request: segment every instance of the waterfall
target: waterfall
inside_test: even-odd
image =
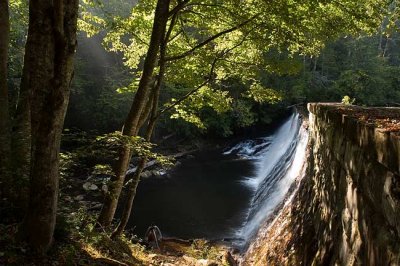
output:
[[[308,133],[301,125],[302,122],[298,113],[294,112],[290,117],[272,136],[244,141],[224,152],[224,154],[235,154],[239,156],[253,161],[256,169],[254,175],[247,177],[242,181],[244,186],[248,187],[254,192],[246,214],[246,218],[241,227],[237,229],[235,238],[241,240],[237,244],[241,246],[246,245],[251,238],[255,235],[262,224],[273,214],[276,209],[285,199],[291,186],[298,176],[302,174],[308,137]]]

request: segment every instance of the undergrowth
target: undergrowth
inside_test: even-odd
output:
[[[163,243],[163,250],[155,250],[140,244],[138,239],[134,236],[124,234],[119,238],[114,240],[110,238],[111,231],[103,228],[96,228],[96,218],[94,214],[87,212],[83,207],[77,211],[61,215],[57,219],[57,224],[54,236],[54,242],[52,247],[49,251],[46,256],[40,256],[32,252],[26,243],[18,239],[20,224],[14,224],[8,225],[0,224],[0,265],[38,265],[42,266],[73,265],[160,265],[167,263],[171,265],[192,265],[191,263],[201,259],[216,262],[210,265],[223,265],[222,260],[225,249],[212,246],[208,241],[200,239],[193,240],[190,245],[173,244]],[[186,260],[190,258],[190,263]]]

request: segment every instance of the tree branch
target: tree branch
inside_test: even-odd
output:
[[[241,41],[235,45],[224,51],[219,54],[221,55],[216,56],[212,63],[208,77],[206,80],[194,89],[189,92],[182,97],[180,99],[169,106],[160,111],[155,117],[155,119],[157,119],[164,113],[168,111],[185,100],[204,86],[212,80],[214,71],[217,61],[221,59],[224,56],[229,53],[236,48],[243,44],[247,36],[249,35],[250,31],[245,34],[245,35]]]
[[[234,31],[246,25],[252,21],[261,14],[259,13],[249,19],[235,26],[218,33],[212,36],[200,43],[195,46],[189,50],[179,55],[171,56],[166,58],[167,62],[181,59],[193,53],[198,49],[203,47],[212,41],[216,39],[221,36]]]
[[[224,9],[225,10],[232,15],[237,15],[237,14],[224,5],[217,4],[213,4],[197,3],[189,3],[191,4],[187,4],[186,7],[197,6],[207,7],[216,8]]]
[[[214,60],[211,66],[211,68],[207,79],[202,83],[194,89],[190,91],[178,100],[172,104],[160,111],[159,112],[155,117],[155,119],[157,119],[164,113],[170,110],[185,100],[204,86],[212,80],[213,75],[216,63],[220,58],[218,55]]]
[[[177,38],[177,37],[183,33],[183,30],[181,30],[178,32],[167,41],[170,42]]]
[[[365,18],[365,17],[357,13],[350,9],[345,5],[339,1],[337,1],[333,0],[332,2],[338,5],[341,10],[345,12],[346,12],[354,17],[359,20],[364,20]],[[366,14],[368,19],[370,19],[373,17],[365,13]]]
[[[190,2],[190,0],[185,0],[183,1],[179,1],[179,3],[171,10],[169,12],[168,16],[170,17],[175,15],[176,14],[186,6],[186,4]]]
[[[169,40],[172,33],[172,31],[176,23],[177,18],[177,14],[179,13],[174,13],[171,19],[171,21],[168,29],[166,35],[165,33],[164,44],[162,45],[166,46]]]

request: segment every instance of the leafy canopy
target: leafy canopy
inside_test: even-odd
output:
[[[172,2],[171,10],[179,10],[171,14],[168,25],[172,33],[167,41],[167,66],[165,81],[167,87],[180,89],[182,95],[196,88],[202,88],[175,107],[172,118],[180,118],[204,128],[197,114],[200,108],[211,107],[218,113],[229,110],[225,105],[233,103],[228,94],[221,95],[221,90],[228,93],[230,89],[223,85],[227,80],[236,79],[249,91],[242,95],[260,103],[275,103],[283,99],[278,87],[274,88],[260,81],[260,72],[265,71],[278,74],[295,72],[296,68],[291,63],[296,55],[316,55],[323,48],[325,43],[345,34],[350,35],[362,32],[368,34],[374,32],[380,24],[384,13],[381,7],[388,6],[385,0],[353,0],[339,1],[325,0],[321,1],[311,0],[302,1],[290,0],[279,0],[272,3],[262,0],[202,0],[182,1],[176,0]],[[119,92],[134,91],[141,74],[142,62],[147,50],[152,28],[156,0],[142,0],[133,6],[130,13],[122,12],[109,17],[105,11],[102,19],[92,18],[83,13],[82,20],[91,25],[106,27],[104,44],[107,50],[123,54],[124,65],[132,71],[132,83],[128,86],[119,88]],[[207,87],[200,86],[207,76],[210,82]],[[284,56],[270,57],[271,52]],[[96,31],[87,27],[92,34]],[[173,97],[167,105],[173,104]]]

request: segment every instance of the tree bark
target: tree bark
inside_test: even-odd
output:
[[[111,238],[113,239],[120,236],[124,230],[128,222],[133,205],[133,202],[136,195],[136,190],[138,185],[140,181],[140,175],[145,167],[147,160],[146,158],[142,158],[139,162],[139,163],[130,183],[128,190],[128,195],[125,201],[125,204],[120,223],[118,225],[113,233],[112,232]]]
[[[163,38],[160,44],[159,74],[154,88],[152,94],[152,104],[151,113],[145,136],[146,141],[151,141],[151,139],[158,116],[158,107],[160,91],[161,86],[163,82],[165,73],[166,65],[166,52],[168,40],[169,39],[177,17],[177,13],[174,13],[169,28],[167,32],[165,32],[166,28],[162,34]],[[128,189],[128,196],[125,201],[125,205],[122,214],[121,220],[114,232],[112,234],[111,239],[120,236],[125,229],[130,217],[137,188],[140,181],[140,176],[146,165],[148,158],[142,157],[140,161],[134,174],[132,180]]]
[[[114,232],[112,234],[111,239],[120,236],[125,229],[130,217],[137,188],[140,181],[140,176],[143,170],[145,169],[148,158],[144,157],[140,159],[140,160],[128,189],[128,196],[125,201],[125,205],[122,214],[121,220]],[[160,86],[160,82],[156,86],[155,91],[153,95],[153,105],[152,112],[149,123],[147,128],[145,137],[146,141],[151,141],[151,136],[153,132],[155,124],[157,120],[155,116],[156,116],[158,107],[158,102]],[[160,72],[160,74],[164,75],[164,71]]]
[[[9,197],[11,188],[10,183],[10,171],[9,167],[11,136],[8,93],[7,78],[8,47],[9,43],[9,33],[10,29],[9,18],[8,0],[0,0],[0,198]]]
[[[144,110],[149,97],[152,78],[157,59],[160,44],[162,40],[168,20],[169,8],[170,0],[158,0],[155,13],[151,38],[149,46],[144,63],[142,76],[140,80],[137,92],[135,95],[134,99],[123,128],[122,134],[128,136],[136,136],[140,129],[140,118]],[[111,179],[109,190],[105,198],[101,212],[98,219],[98,223],[102,226],[109,226],[111,223],[117,207],[119,197],[121,193],[127,170],[131,156],[131,151],[128,145],[124,145],[121,149],[118,161],[117,161],[115,169],[115,174]]]
[[[40,0],[32,0],[29,7],[30,13],[28,36],[22,82],[21,87],[30,92],[31,128],[32,135],[31,146],[31,161],[29,207],[24,222],[24,232],[27,240],[34,250],[40,253],[46,252],[51,245],[55,226],[59,186],[59,155],[61,134],[69,98],[70,85],[73,74],[73,59],[76,47],[77,18],[78,14],[78,0],[56,0],[52,1]]]
[[[119,237],[125,229],[131,215],[134,199],[136,195],[137,188],[140,181],[140,176],[143,170],[145,169],[148,158],[144,157],[140,159],[140,160],[128,189],[128,196],[125,201],[125,205],[122,214],[121,220],[114,232],[112,233],[111,238]],[[145,137],[146,141],[150,141],[157,119],[156,119],[159,94],[160,86],[160,82],[158,86],[157,84],[153,98],[153,103],[152,114],[147,128]],[[164,75],[164,72],[160,72],[160,74]],[[159,81],[163,80],[161,78]]]

